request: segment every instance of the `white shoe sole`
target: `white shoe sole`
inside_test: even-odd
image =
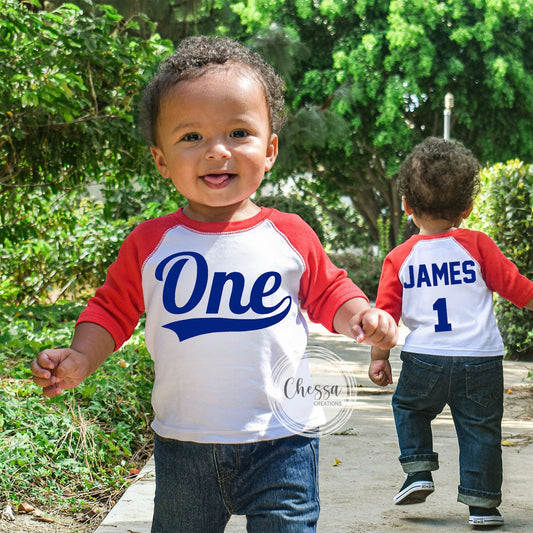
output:
[[[398,493],[393,500],[395,505],[405,505],[410,504],[423,503],[426,499],[434,490],[434,483],[430,481],[418,481],[413,483]]]
[[[475,526],[498,526],[504,524],[504,520],[502,516],[480,516],[470,515],[469,520],[469,524]]]

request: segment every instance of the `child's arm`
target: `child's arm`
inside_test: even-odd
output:
[[[38,355],[31,365],[33,380],[38,386],[42,387],[44,395],[50,397],[58,396],[62,390],[75,387],[96,370],[115,349],[115,341],[109,332],[95,323],[84,322],[77,326],[70,348],[45,350]]]
[[[372,346],[371,351],[371,360],[368,373],[371,380],[376,384],[380,386],[385,386],[393,383],[392,376],[392,370],[389,361],[390,350],[383,350],[376,346]]]
[[[384,350],[388,350],[396,345],[398,338],[398,328],[392,316],[380,309],[372,308],[364,298],[352,298],[346,302],[339,308],[335,314],[333,322],[333,326],[336,331],[354,339],[360,343],[364,342],[368,344],[378,346]]]
[[[525,307],[530,310],[533,310],[533,297],[526,305]]]

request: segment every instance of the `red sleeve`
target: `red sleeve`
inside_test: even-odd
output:
[[[475,258],[481,266],[483,278],[491,291],[495,292],[505,299],[522,308],[533,298],[533,282],[526,277],[520,274],[516,265],[503,254],[493,240],[487,235],[481,232],[471,232],[476,240],[476,247],[468,246],[468,250]]]
[[[417,237],[413,236],[408,240],[395,248],[385,257],[379,282],[375,307],[386,311],[399,323],[402,312],[403,287],[399,277],[399,271],[401,267],[417,241]]]
[[[398,323],[401,317],[402,309],[402,302],[403,288],[398,276],[398,268],[395,260],[388,254],[384,261],[378,287],[376,302],[376,307],[389,313],[394,319]]]
[[[278,229],[283,233],[290,243],[301,256],[306,267],[301,279],[299,292],[300,304],[303,309],[307,310],[309,318],[314,322],[319,322],[332,332],[334,315],[341,305],[350,299],[360,297],[369,301],[363,291],[352,281],[348,278],[345,270],[340,269],[333,264],[325,252],[318,237],[312,229],[298,215],[277,212],[273,212],[271,219]]]
[[[115,342],[115,350],[119,349],[130,337],[145,309],[142,285],[142,269],[144,262],[160,241],[166,230],[173,225],[173,214],[169,216],[151,220],[145,222],[132,231],[122,244],[116,261],[109,267],[104,284],[96,291],[95,296],[90,299],[87,306],[80,316],[76,324],[84,322],[91,322],[100,325],[110,333]]]

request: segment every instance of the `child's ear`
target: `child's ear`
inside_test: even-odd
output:
[[[276,134],[272,134],[268,145],[267,146],[265,165],[265,172],[270,170],[273,166],[276,160],[278,153],[278,137]]]
[[[473,209],[473,201],[472,201],[467,209],[461,213],[461,219],[466,219],[471,213]]]
[[[170,179],[170,173],[169,169],[167,165],[166,159],[161,149],[154,145],[150,149],[157,169],[163,178]]]
[[[409,204],[408,203],[405,196],[402,196],[402,200],[403,208],[404,210],[407,215],[411,215],[413,214],[413,210]]]

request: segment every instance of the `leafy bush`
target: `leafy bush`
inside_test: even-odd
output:
[[[476,202],[476,206],[469,222],[469,226],[487,232],[500,248],[518,267],[521,273],[530,279],[533,279],[533,166],[513,159],[505,164],[497,164],[483,170],[481,174],[482,192]],[[498,299],[494,305],[499,326],[506,348],[506,356],[512,359],[533,360],[533,313],[526,310],[521,310],[503,299]]]
[[[146,147],[134,127],[137,101],[157,62],[171,52],[171,43],[163,40],[155,32],[148,40],[134,36],[140,24],[138,19],[125,20],[113,7],[103,6],[92,14],[86,13],[71,3],[65,3],[52,11],[42,10],[39,1],[0,0],[1,17],[0,23],[0,162],[1,206],[14,198],[8,192],[20,186],[46,186],[58,191],[92,180],[100,181],[104,176],[118,183],[132,179],[151,165]]]
[[[0,300],[28,304],[45,300],[53,290],[53,299],[68,291],[77,295],[79,291],[100,284],[124,237],[138,220],[149,201],[164,202],[163,180],[153,178],[156,174],[149,151],[135,127],[136,108],[143,88],[159,61],[171,52],[173,46],[153,32],[145,39],[138,37],[139,17],[124,19],[114,8],[107,6],[83,11],[69,2],[43,10],[40,1],[0,0],[2,15],[0,22],[0,198]],[[90,183],[105,184],[105,205],[87,199],[84,187]],[[140,17],[149,26],[149,21]]]
[[[139,327],[132,339],[119,353],[112,356],[90,377],[74,390],[66,391],[56,399],[45,399],[30,378],[29,363],[39,351],[50,346],[54,342],[59,346],[69,345],[74,323],[81,309],[80,305],[69,303],[50,307],[14,308],[0,307],[0,342],[3,348],[0,354],[0,462],[2,469],[0,480],[0,496],[15,503],[23,499],[45,507],[50,503],[56,508],[76,510],[115,498],[130,481],[129,468],[142,466],[151,451],[151,436],[148,423],[151,417],[150,398],[153,371],[151,361],[141,341]]]
[[[291,192],[282,191],[278,184],[276,193],[264,194],[253,199],[257,204],[264,207],[271,207],[283,212],[295,213],[301,217],[315,232],[326,250],[342,250],[348,247],[356,246],[363,247],[368,246],[369,238],[366,231],[361,228],[365,224],[348,204],[344,204],[333,198],[328,198],[326,202],[319,194],[306,194],[294,188]]]
[[[138,179],[135,185],[123,185],[118,192],[110,186],[102,191],[106,199],[105,203],[91,199],[83,189],[54,194],[50,190],[34,191],[20,189],[15,193],[17,201],[0,230],[0,260],[2,267],[0,274],[0,301],[31,304],[57,300],[64,295],[70,299],[92,295],[94,289],[104,281],[108,266],[115,260],[123,240],[136,225],[145,219],[163,215],[175,211],[178,207],[179,194],[168,194],[168,182],[162,180],[154,181]]]
[[[368,251],[362,254],[348,253],[338,253],[329,255],[335,265],[346,270],[349,276],[363,291],[371,301],[375,301],[377,294],[378,283],[381,272],[382,262],[381,258]]]
[[[48,191],[28,193],[22,189],[18,195],[17,216],[10,217],[11,223],[5,225],[1,232],[3,245],[0,249],[0,260],[3,266],[0,276],[0,299],[5,301],[34,303],[47,297],[53,288],[58,294],[67,290],[98,286],[105,278],[106,269],[116,256],[121,242],[133,227],[125,221],[106,221],[103,216],[103,205],[73,192],[55,196]]]

